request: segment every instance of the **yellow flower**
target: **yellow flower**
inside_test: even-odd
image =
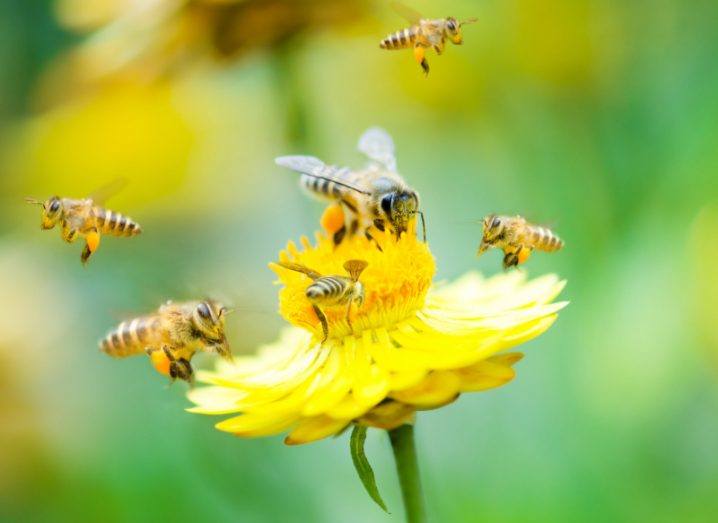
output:
[[[343,275],[342,263],[353,258],[369,262],[360,279],[366,290],[365,302],[352,310],[353,333],[346,319],[346,306],[324,309],[329,325],[329,338],[323,343],[320,323],[304,293],[311,280],[305,275],[270,263],[284,286],[279,293],[279,311],[293,326],[285,329],[277,342],[260,348],[257,354],[218,364],[216,371],[199,373],[199,381],[212,385],[191,390],[192,412],[214,415],[239,414],[219,422],[215,428],[246,437],[271,435],[287,431],[286,444],[307,443],[339,433],[352,423],[387,429],[412,421],[416,411],[436,408],[454,401],[461,393],[485,390],[505,384],[516,375],[512,367],[523,355],[505,350],[541,334],[553,323],[565,302],[551,303],[565,284],[552,274],[527,282],[523,271],[513,271],[487,279],[471,272],[452,284],[431,286],[436,266],[428,247],[410,231],[398,240],[382,234],[377,239],[383,250],[361,236],[351,237],[336,248],[327,236],[317,234],[315,246],[303,237],[300,248],[290,242],[279,261],[299,263],[324,275]]]

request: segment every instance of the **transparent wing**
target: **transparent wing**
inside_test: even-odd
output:
[[[391,171],[396,171],[395,147],[392,137],[384,130],[378,127],[374,127],[367,130],[360,138],[358,144],[358,150],[368,157],[371,160]]]
[[[121,177],[112,181],[92,192],[88,197],[90,199],[97,205],[101,205],[110,198],[120,192],[128,183],[128,179]]]
[[[325,164],[324,162],[313,156],[284,156],[275,158],[275,163],[280,166],[285,167],[296,172],[322,179],[328,180],[338,185],[363,194],[367,194],[367,192],[342,180],[342,176],[350,171],[348,168]]]
[[[412,8],[400,2],[395,1],[391,3],[392,8],[395,12],[408,21],[413,24],[418,24],[423,17],[419,12]]]

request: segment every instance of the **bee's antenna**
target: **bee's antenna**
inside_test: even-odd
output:
[[[25,200],[28,203],[36,205],[44,205],[44,202],[31,197],[26,197]]]
[[[423,241],[426,242],[426,228],[424,215],[423,211],[415,211],[414,214],[419,214],[421,220],[423,237]]]
[[[474,17],[467,19],[459,23],[459,27],[460,27],[464,25],[472,24],[478,21],[478,19]]]

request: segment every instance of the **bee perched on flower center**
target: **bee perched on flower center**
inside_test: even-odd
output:
[[[310,156],[283,156],[275,159],[276,164],[301,173],[300,185],[312,195],[322,200],[338,203],[343,210],[344,222],[333,234],[333,242],[338,245],[347,236],[360,232],[368,239],[373,240],[377,232],[388,230],[397,238],[409,229],[409,224],[419,216],[422,220],[422,232],[424,241],[426,237],[423,214],[420,209],[419,194],[407,185],[403,178],[396,172],[396,163],[393,140],[387,132],[378,128],[370,128],[359,138],[358,149],[371,160],[365,168],[357,170],[326,164],[318,158]]]

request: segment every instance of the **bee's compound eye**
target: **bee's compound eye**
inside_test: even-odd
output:
[[[501,221],[499,217],[495,217],[492,221],[491,224],[491,228],[495,228],[499,226],[501,223]]]
[[[457,23],[453,20],[449,20],[447,24],[447,28],[451,31],[455,31],[457,27],[456,24]]]
[[[389,214],[391,209],[392,205],[393,196],[391,194],[384,196],[381,201],[381,207],[384,211],[385,213]]]
[[[60,207],[60,203],[59,200],[55,199],[54,201],[53,199],[49,206],[49,211],[53,213],[54,213],[58,211]]]
[[[201,302],[197,307],[197,312],[199,316],[205,319],[210,319],[211,317],[211,312],[209,307],[207,303],[205,302]]]

